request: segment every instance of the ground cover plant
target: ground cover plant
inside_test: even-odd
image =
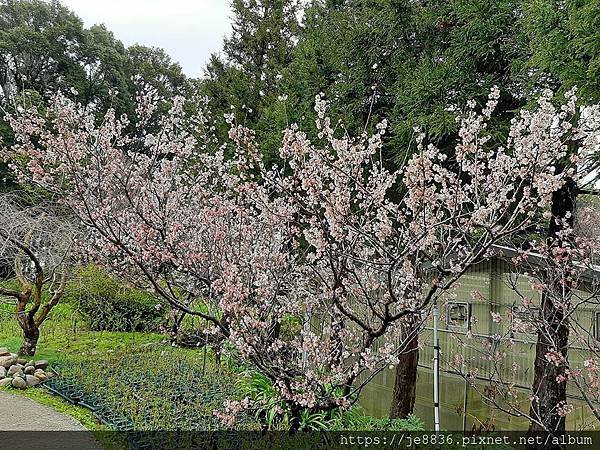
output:
[[[341,431],[352,430],[375,431],[420,431],[424,429],[424,424],[418,417],[411,415],[405,418],[378,418],[368,415],[361,406],[355,405],[349,411],[341,408],[331,411],[315,411],[306,410],[302,411],[300,421],[300,429],[304,431]],[[251,411],[256,419],[264,429],[284,431],[289,429],[289,423],[292,418],[290,408],[280,397],[271,380],[264,375],[253,370],[246,370],[241,373],[236,383],[241,396],[251,399],[254,405]]]
[[[243,426],[250,430],[286,430],[289,418],[281,420],[277,412],[282,403],[272,385],[264,376],[248,370],[232,358],[225,359],[220,366],[215,363],[214,353],[209,349],[197,348],[193,349],[173,348],[167,335],[157,333],[90,331],[82,319],[78,326],[74,320],[79,316],[74,305],[69,302],[57,306],[40,339],[41,346],[37,353],[40,358],[47,359],[59,376],[46,383],[51,393],[66,398],[62,403],[60,397],[47,397],[42,387],[23,394],[73,416],[91,430],[101,432],[113,430],[128,431],[190,431],[227,430],[231,427],[219,419],[218,414],[226,400],[249,398],[258,406],[247,412],[241,425],[236,423],[235,428]],[[303,413],[301,430],[422,430],[423,424],[418,418],[398,419],[376,418],[368,415],[358,406],[347,412]],[[17,347],[22,339],[9,305],[0,305],[0,342]],[[104,444],[117,445],[107,433],[98,433]],[[132,445],[145,445],[141,437],[131,433]]]
[[[108,427],[116,430],[157,431],[163,430],[214,431],[223,429],[222,424],[214,414],[227,398],[237,396],[235,386],[235,374],[223,367],[216,367],[212,359],[202,362],[202,353],[173,349],[153,349],[149,346],[145,349],[114,353],[100,361],[96,358],[73,358],[56,362],[53,366],[59,375],[48,384],[50,388],[78,403],[88,405]]]

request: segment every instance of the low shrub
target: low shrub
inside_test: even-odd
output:
[[[165,323],[166,309],[155,296],[147,292],[130,287],[116,278],[109,275],[99,267],[91,265],[78,269],[73,280],[68,286],[65,301],[70,302],[87,323],[91,331],[158,331],[161,325]]]
[[[379,418],[367,415],[362,407],[356,405],[349,411],[342,414],[339,422],[334,425],[331,430],[377,431],[386,432],[405,431],[409,432],[414,431],[424,431],[424,423],[417,416],[411,415],[406,418],[398,419],[393,419],[385,417]]]
[[[308,431],[423,431],[424,423],[418,418],[412,415],[404,419],[377,418],[368,415],[360,405],[354,405],[350,410],[339,409],[327,411],[304,410],[301,414],[301,431]],[[290,416],[288,408],[269,378],[259,372],[250,370],[242,373],[237,383],[241,395],[250,398],[255,405],[253,411],[256,419],[266,430],[285,430],[289,429]]]

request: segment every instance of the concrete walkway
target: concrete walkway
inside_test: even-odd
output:
[[[5,392],[0,392],[0,448],[37,450],[64,449],[99,450],[103,448],[96,442],[91,433],[76,420],[69,416],[60,413],[47,406],[41,405],[27,398]]]

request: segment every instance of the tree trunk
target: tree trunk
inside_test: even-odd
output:
[[[530,432],[542,432],[546,430],[552,432],[561,433],[565,431],[565,417],[561,417],[557,412],[557,405],[566,402],[566,382],[557,382],[557,377],[566,375],[564,365],[557,366],[546,359],[545,355],[552,351],[558,351],[566,360],[568,351],[568,341],[569,331],[564,319],[564,313],[561,307],[556,307],[551,299],[544,295],[542,301],[541,313],[545,330],[538,332],[534,370],[533,394],[534,398],[531,405],[530,413],[532,417],[540,418],[543,425],[533,422],[529,426]]]
[[[301,416],[302,410],[297,404],[293,404],[290,406],[291,414],[289,425],[290,426],[289,431],[290,434],[295,434],[300,431],[301,423]]]
[[[184,312],[179,313],[178,311],[173,310],[173,323],[171,327],[170,334],[170,340],[172,344],[178,344],[179,333],[181,324],[184,318],[186,313]]]
[[[530,411],[531,415],[541,421],[541,424],[531,422],[529,428],[530,433],[542,432],[546,431],[558,434],[565,432],[565,418],[558,415],[557,406],[566,401],[567,382],[557,382],[557,376],[564,376],[565,368],[562,364],[557,366],[545,358],[549,351],[558,351],[566,361],[568,354],[568,347],[569,331],[563,307],[555,303],[551,295],[544,293],[542,297],[540,315],[542,326],[538,331],[534,369],[533,396]],[[574,180],[569,178],[563,187],[554,193],[552,200],[552,216],[548,230],[548,243],[550,248],[557,245],[561,245],[561,238],[559,233],[563,228],[556,220],[567,218],[568,223],[572,226],[574,217],[577,192],[577,186]],[[564,289],[565,285],[559,288]]]
[[[404,352],[399,357],[399,362],[396,368],[395,381],[393,392],[390,414],[390,418],[404,418],[413,413],[416,396],[416,387],[418,363],[419,358],[418,339],[418,331],[414,322],[412,319],[410,323],[403,325],[404,331],[401,336],[402,341],[407,341]]]
[[[39,329],[34,323],[30,323],[24,330],[24,340],[19,352],[20,355],[34,356],[36,349],[39,337]]]

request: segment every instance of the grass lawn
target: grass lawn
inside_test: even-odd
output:
[[[132,332],[96,332],[88,331],[71,306],[66,302],[54,308],[50,316],[42,326],[37,349],[34,360],[47,359],[60,375],[59,379],[69,382],[68,390],[78,389],[89,398],[97,400],[120,420],[125,420],[133,425],[135,430],[192,429],[196,427],[214,429],[219,426],[213,413],[235,389],[236,374],[223,367],[216,367],[211,352],[203,360],[204,352],[200,349],[173,348],[165,336],[158,333]],[[40,388],[17,392],[11,388],[10,391],[51,407],[75,418],[91,431],[101,431],[106,429],[88,409],[76,406]],[[13,352],[18,352],[22,341],[22,333],[10,305],[3,303],[0,307],[0,346],[9,348]]]
[[[102,332],[91,332],[86,330],[83,323],[78,318],[69,304],[60,304],[53,309],[50,316],[42,325],[35,359],[46,359],[51,363],[71,357],[92,356],[116,353],[138,347],[154,344],[158,345],[166,338],[158,333]],[[15,318],[12,305],[0,304],[0,346],[9,348],[11,352],[18,352],[22,342],[22,332]],[[164,347],[171,347],[166,343]]]

